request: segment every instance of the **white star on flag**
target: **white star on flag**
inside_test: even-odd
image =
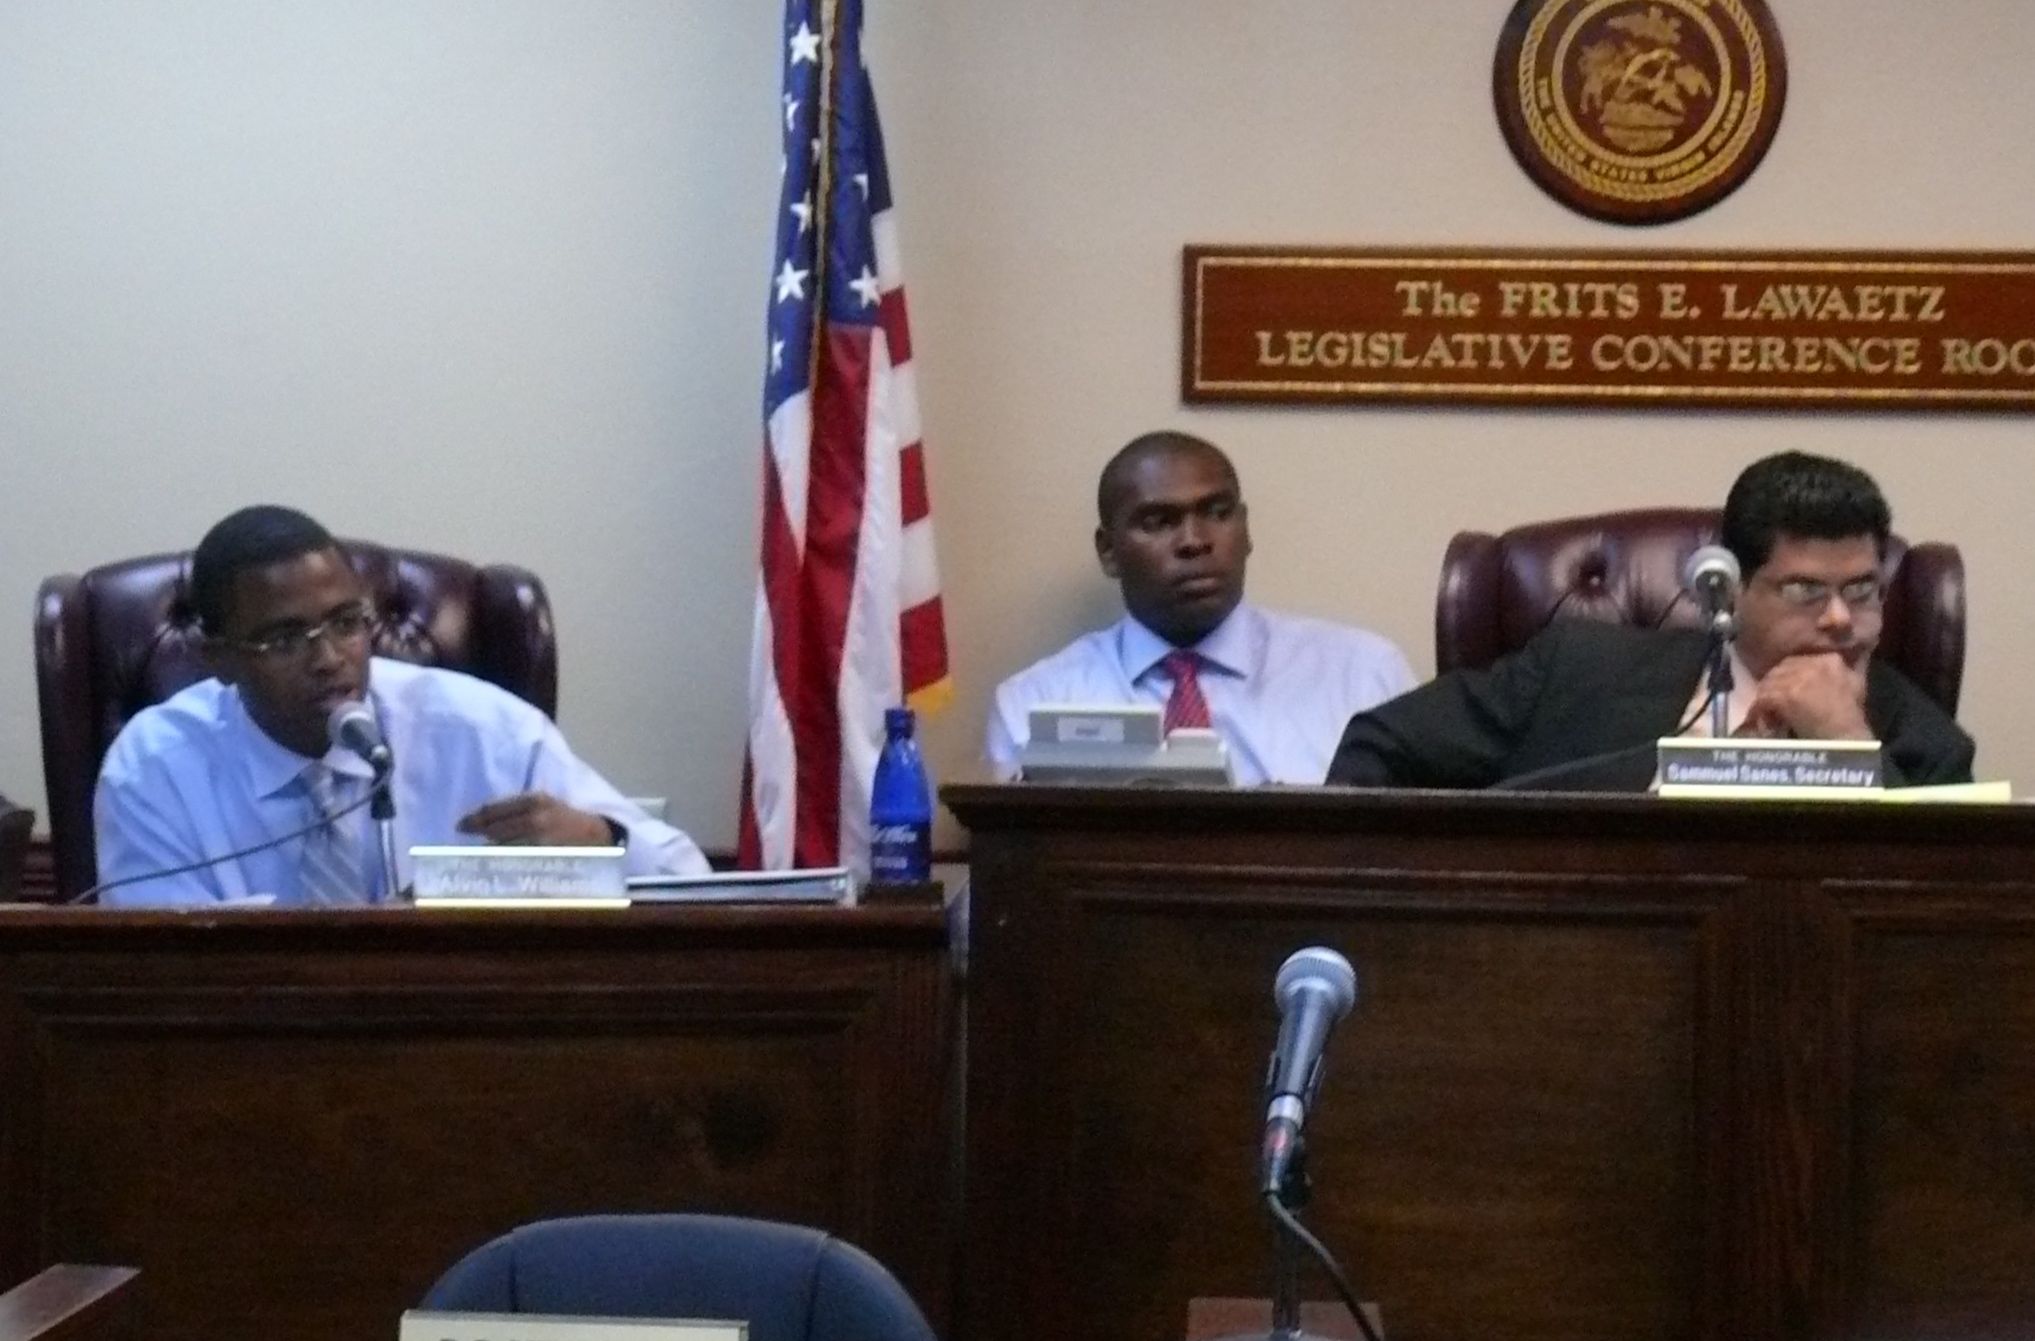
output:
[[[849,283],[850,289],[858,295],[865,306],[874,306],[880,299],[880,285],[874,272],[866,264],[860,275]]]
[[[788,257],[776,277],[776,293],[777,301],[782,302],[789,298],[804,298],[804,282],[810,271],[795,269]]]
[[[869,177],[867,173],[854,173],[852,179],[866,201],[869,193]]]
[[[771,343],[770,357],[772,373],[781,371],[785,343],[784,339],[773,339]]]
[[[793,65],[805,60],[817,64],[821,37],[802,21],[799,28],[790,38],[790,59]]]
[[[790,131],[794,128],[799,100],[786,94],[784,98],[786,130]]]
[[[802,235],[810,230],[814,207],[811,194],[809,192],[804,199],[790,204],[788,208],[799,221],[798,233]]]

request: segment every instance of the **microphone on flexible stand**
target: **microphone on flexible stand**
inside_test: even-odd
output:
[[[1327,947],[1308,947],[1289,956],[1277,973],[1273,994],[1282,1022],[1267,1074],[1267,1108],[1260,1150],[1259,1195],[1278,1228],[1274,1244],[1274,1274],[1270,1331],[1229,1338],[1224,1341],[1321,1341],[1301,1328],[1296,1246],[1306,1248],[1325,1270],[1366,1340],[1379,1341],[1378,1331],[1331,1252],[1294,1214],[1308,1199],[1304,1127],[1319,1091],[1325,1048],[1333,1026],[1352,1010],[1357,994],[1356,974],[1345,957]]]
[[[1322,946],[1298,950],[1283,963],[1276,977],[1273,996],[1281,1012],[1281,1027],[1268,1071],[1268,1105],[1262,1155],[1261,1192],[1282,1194],[1290,1164],[1300,1143],[1306,1114],[1319,1088],[1324,1048],[1331,1030],[1353,1007],[1356,996],[1355,972],[1343,955]]]
[[[372,710],[364,703],[354,699],[335,706],[328,718],[328,732],[333,743],[365,760],[374,771],[370,816],[375,824],[385,900],[394,903],[401,898],[397,875],[393,788],[394,757]]]
[[[1709,645],[1707,654],[1709,706],[1712,738],[1722,739],[1729,735],[1730,695],[1733,685],[1730,648],[1736,633],[1735,604],[1743,577],[1736,557],[1722,546],[1709,545],[1692,552],[1683,570],[1684,587],[1696,594],[1701,602]]]

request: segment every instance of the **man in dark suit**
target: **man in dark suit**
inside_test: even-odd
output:
[[[1883,559],[1892,518],[1884,497],[1868,475],[1847,463],[1791,451],[1757,461],[1735,481],[1725,506],[1720,537],[1746,575],[1737,611],[1731,731],[1734,735],[1882,740],[1888,786],[1970,781],[1974,748],[1972,739],[1898,671],[1872,658],[1882,629]],[[1625,751],[1591,776],[1590,785],[1643,787],[1654,765],[1646,746],[1659,737],[1706,732],[1705,635],[1697,630],[1643,630],[1582,619],[1557,619],[1525,646],[1483,670],[1456,671],[1351,719],[1327,775],[1332,784],[1476,789]]]

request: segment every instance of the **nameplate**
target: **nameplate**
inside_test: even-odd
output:
[[[1044,704],[1033,707],[1028,714],[1029,740],[1047,745],[1160,748],[1164,740],[1163,711],[1159,705]]]
[[[1658,785],[1662,795],[1675,795],[1674,789],[1701,788],[1710,793],[1722,789],[1766,792],[1778,788],[1864,797],[1883,788],[1883,750],[1879,741],[1836,741],[1744,739],[1664,738],[1658,742]]]
[[[1231,786],[1236,785],[1224,743],[1213,729],[1179,728],[1152,743],[1119,743],[1105,739],[1069,739],[1038,733],[1039,712],[1033,713],[1034,733],[1019,753],[1020,774],[1026,781],[1094,785],[1122,784],[1126,785]]]
[[[626,895],[625,849],[617,847],[456,846],[418,846],[410,849],[414,893],[417,900],[508,899],[580,900],[585,899],[620,899]]]
[[[1245,402],[1650,405],[1908,410],[2035,407],[2035,253],[1549,251],[1189,246],[1184,253],[1182,398],[1191,403]]]
[[[700,1320],[647,1319],[411,1310],[401,1315],[398,1341],[747,1341],[748,1325],[743,1322]]]

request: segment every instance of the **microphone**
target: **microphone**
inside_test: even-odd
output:
[[[328,719],[328,732],[333,743],[367,761],[379,777],[393,768],[392,752],[383,737],[378,721],[369,707],[357,699],[336,705]]]
[[[1683,572],[1684,586],[1702,599],[1706,615],[1714,622],[1719,615],[1727,614],[1733,609],[1742,579],[1741,568],[1735,556],[1726,547],[1709,545],[1700,548],[1690,555]]]
[[[1273,995],[1281,1015],[1281,1025],[1268,1080],[1268,1106],[1262,1152],[1262,1191],[1279,1195],[1299,1144],[1301,1131],[1320,1080],[1323,1053],[1332,1027],[1352,1009],[1357,995],[1356,974],[1346,958],[1332,949],[1317,946],[1298,950],[1283,963],[1277,975]]]
[[[1698,593],[1702,601],[1709,638],[1706,706],[1710,715],[1710,734],[1719,740],[1729,735],[1729,704],[1733,678],[1729,645],[1736,632],[1734,609],[1743,573],[1735,556],[1722,546],[1712,545],[1699,548],[1689,558],[1684,569],[1684,586]]]

